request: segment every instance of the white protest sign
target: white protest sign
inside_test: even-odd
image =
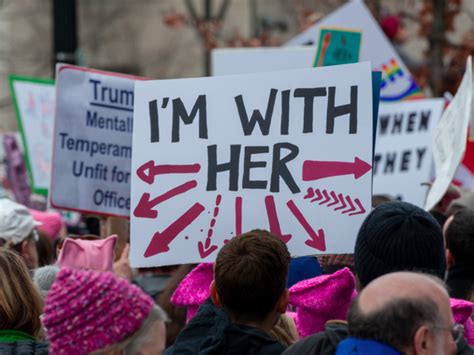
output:
[[[380,96],[380,101],[397,101],[409,98],[422,97],[420,90],[414,79],[390,42],[386,37],[376,20],[374,19],[369,10],[362,1],[350,1],[322,19],[305,31],[285,44],[289,46],[315,44],[318,38],[321,27],[337,27],[350,28],[362,32],[362,39],[360,50],[360,61],[371,61],[373,70],[382,71],[382,80]]]
[[[55,97],[55,92],[54,81],[50,80],[17,76],[9,76],[10,87],[14,102],[23,145],[25,152],[25,160],[29,175],[31,188],[35,192],[46,196],[50,183],[52,146],[54,123]]]
[[[130,173],[133,120],[134,82],[141,78],[67,65],[63,65],[57,69],[57,95],[52,178],[50,199],[52,207],[98,214],[128,217],[130,213]]]
[[[466,70],[461,83],[455,96],[443,114],[434,132],[433,139],[433,149],[436,177],[431,187],[426,200],[425,209],[430,210],[439,202],[447,190],[455,174],[457,169],[463,158],[466,147],[466,139],[468,131],[468,127],[472,112],[472,59],[470,55],[466,64]]]
[[[357,231],[371,207],[371,172],[373,127],[371,70],[369,62],[331,67],[244,75],[189,79],[137,82],[135,87],[134,128],[132,163],[131,264],[136,267],[198,262],[215,260],[217,252],[231,237],[256,228],[268,229],[284,241],[293,256],[326,253],[352,253]]]
[[[406,101],[399,103],[391,103],[381,104],[379,108],[377,136],[373,167],[374,183],[373,181],[373,194],[387,194],[422,207],[425,203],[427,188],[421,184],[431,181],[432,165],[432,133],[443,111],[444,99],[427,99],[423,100]]]

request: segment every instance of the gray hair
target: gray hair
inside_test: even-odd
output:
[[[150,313],[145,319],[139,329],[133,334],[119,343],[92,353],[95,354],[105,354],[114,351],[123,350],[123,355],[132,355],[139,354],[139,352],[145,343],[149,342],[151,336],[149,331],[155,322],[159,321],[164,322],[168,322],[168,317],[165,311],[157,305],[154,305]]]
[[[35,285],[36,285],[40,292],[42,297],[46,298],[49,290],[56,278],[57,274],[60,270],[57,265],[48,265],[37,269],[34,272],[33,280]]]

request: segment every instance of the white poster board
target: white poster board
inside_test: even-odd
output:
[[[284,241],[293,256],[326,253],[352,253],[357,231],[370,209],[372,177],[371,171],[373,130],[371,69],[369,62],[335,67],[284,71],[280,72],[190,79],[137,82],[135,87],[134,128],[132,163],[131,263],[135,268],[215,260],[217,252],[230,238],[255,228],[268,229]]]
[[[47,195],[50,183],[51,171],[51,161],[54,121],[55,99],[55,90],[54,81],[45,79],[32,78],[17,76],[10,76],[10,87],[14,102],[23,145],[25,153],[25,160],[29,174],[30,182],[33,191],[40,194]]]
[[[320,27],[342,27],[346,29],[351,28],[362,32],[362,39],[360,53],[360,61],[371,61],[373,70],[382,71],[382,81],[380,97],[380,101],[397,101],[409,98],[422,97],[420,90],[400,57],[366,6],[363,1],[350,1],[319,21],[308,29],[286,43],[287,46],[291,46],[315,44],[318,39]]]
[[[472,112],[472,59],[470,55],[466,64],[466,70],[461,83],[455,96],[443,114],[434,132],[433,138],[434,158],[436,177],[432,185],[426,200],[425,209],[430,210],[439,202],[447,190],[455,174],[457,169],[463,158],[466,147],[466,139]]]
[[[54,142],[52,178],[50,200],[52,206],[56,208],[105,215],[129,217],[130,211],[130,173],[133,121],[134,83],[141,78],[62,64],[57,71],[57,98]]]
[[[377,136],[373,167],[374,183],[373,194],[387,194],[398,199],[412,203],[423,208],[426,199],[427,187],[420,184],[431,181],[432,167],[432,133],[443,111],[444,99],[426,99],[394,103],[381,104],[379,108]]]

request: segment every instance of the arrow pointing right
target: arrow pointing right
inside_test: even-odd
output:
[[[303,164],[303,181],[312,181],[330,177],[353,174],[355,179],[358,179],[372,169],[371,165],[357,157],[355,157],[354,162],[326,161],[314,161],[306,160]]]

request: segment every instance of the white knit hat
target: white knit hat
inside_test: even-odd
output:
[[[15,244],[22,242],[25,238],[29,236],[33,229],[41,223],[35,221],[26,207],[22,205],[5,198],[0,198],[0,238],[8,242],[9,241]]]

